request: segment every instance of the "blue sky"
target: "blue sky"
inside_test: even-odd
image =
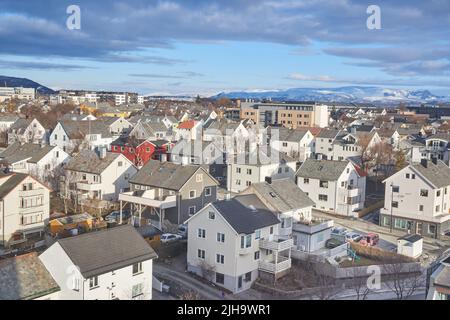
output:
[[[0,0],[0,74],[28,78],[54,88],[68,88],[102,90],[129,90],[141,93],[198,93],[206,95],[222,91],[282,89],[296,87],[334,87],[348,85],[377,85],[396,88],[426,88],[437,94],[450,95],[450,0],[409,1],[311,0],[242,0],[126,1]],[[73,3],[81,7],[81,30],[66,29],[66,8]],[[367,6],[376,3],[381,9],[381,30],[367,30]]]

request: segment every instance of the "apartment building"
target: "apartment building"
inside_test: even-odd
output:
[[[77,236],[58,240],[40,255],[39,258],[60,288],[57,299],[66,300],[152,300],[153,261],[157,256],[153,249],[130,224],[100,231],[87,233]]]
[[[40,240],[46,223],[48,223],[49,215],[49,208],[50,204],[49,199],[50,190],[48,187],[27,174],[21,173],[12,173],[0,176],[0,245],[8,247],[39,239]]]
[[[385,184],[385,202],[384,207],[380,211],[380,225],[407,232],[419,234],[426,237],[439,238],[444,234],[450,231],[450,168],[444,163],[438,159],[430,160],[422,159],[420,163],[411,164],[396,173],[383,181]]]
[[[350,217],[356,217],[358,211],[364,208],[366,183],[366,177],[349,161],[321,160],[311,159],[307,159],[300,167],[296,173],[297,185],[313,200],[315,204],[315,208],[328,212]]]
[[[251,120],[255,123],[265,125],[263,126],[274,125],[281,125],[288,128],[307,127],[319,127],[323,128],[328,126],[329,117],[327,105],[292,103],[276,103],[266,102],[262,103],[246,102],[241,102],[241,118]]]
[[[6,100],[14,99],[25,100],[34,100],[36,95],[36,91],[34,88],[14,87],[0,87],[0,102],[2,102]]]
[[[291,266],[290,250],[292,246],[292,239],[278,238],[278,228],[280,221],[255,195],[246,195],[227,200],[217,201],[209,204],[186,221],[188,228],[188,241],[187,260],[188,270],[210,281],[235,293],[249,289],[255,280],[261,276],[277,279],[288,271]]]
[[[308,158],[313,154],[314,150],[314,137],[311,132],[307,129],[298,129],[276,128],[271,128],[268,134],[272,148],[284,153],[301,162],[305,161]]]

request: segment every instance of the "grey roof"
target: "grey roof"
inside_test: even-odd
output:
[[[0,261],[0,300],[25,300],[38,298],[43,296],[60,290],[58,285],[42,263],[37,254],[34,252],[6,259]]]
[[[58,242],[74,264],[78,266],[82,275],[87,278],[129,266],[135,263],[146,261],[157,257],[156,253],[135,229],[132,225],[124,225],[104,230],[86,233],[81,235],[58,240]]]
[[[213,130],[217,130],[224,134],[231,132],[233,132],[237,129],[240,124],[240,122],[233,122],[225,120],[211,120],[213,121],[209,121],[205,126],[204,124],[204,129]]]
[[[55,146],[35,144],[30,143],[20,144],[19,142],[15,142],[7,147],[4,151],[0,153],[0,158],[6,161],[11,164],[20,161],[24,160],[29,159],[28,162],[32,163],[36,163],[40,160],[55,148]]]
[[[421,163],[415,164],[411,166],[432,183],[435,187],[440,188],[450,185],[450,168],[442,161],[438,160],[436,165],[431,161],[426,161],[426,167]]]
[[[18,120],[20,118],[17,115],[13,114],[7,114],[3,113],[1,114],[0,115],[0,122],[14,122]]]
[[[100,134],[104,137],[112,137],[109,127],[105,122],[97,120],[89,121],[91,120],[81,121],[64,120],[59,122],[66,132],[70,139],[82,139],[85,135],[90,134]]]
[[[290,179],[278,179],[273,181],[269,184],[268,182],[264,182],[252,184],[250,188],[253,188],[258,196],[264,199],[265,203],[268,203],[271,208],[281,213],[297,209],[313,206],[314,202]]]
[[[28,175],[23,173],[12,173],[2,176],[0,176],[0,183],[3,182],[0,186],[0,199],[2,199],[7,195],[25,179]]]
[[[405,240],[409,242],[414,243],[424,238],[418,234],[407,234],[399,238],[399,240]]]
[[[329,181],[334,181],[338,179],[345,169],[349,162],[349,161],[322,160],[311,159],[309,158],[301,165],[296,174],[297,177],[319,179]]]
[[[33,119],[20,118],[16,120],[10,127],[11,130],[16,130],[14,131],[20,130],[18,131],[23,130],[27,128],[33,120]]]
[[[445,265],[444,264],[442,269],[436,277],[434,281],[435,286],[436,285],[445,287],[450,288],[450,267]]]
[[[121,155],[118,153],[106,152],[106,156],[102,159],[96,151],[90,150],[83,150],[77,155],[69,161],[65,168],[68,170],[82,172],[97,174],[101,174],[116,158]]]
[[[279,135],[278,139],[279,141],[283,141],[300,142],[301,139],[308,133],[308,129],[289,129],[287,128],[281,127],[279,128],[270,128],[270,133],[272,136],[272,130],[278,130],[278,135]]]
[[[246,152],[238,152],[235,150],[235,154],[230,155],[228,163],[235,164],[240,164],[260,166],[265,165],[277,163],[281,163],[296,162],[296,159],[283,152],[279,152],[279,151],[269,146],[261,148],[261,146],[258,146],[250,151],[248,145],[246,145]],[[278,161],[272,161],[272,155],[274,157],[273,159]],[[273,151],[276,154],[272,154]]]
[[[131,183],[178,191],[201,167],[194,165],[181,165],[169,162],[161,162],[157,160],[149,160],[129,181]]]
[[[220,213],[224,218],[238,234],[252,234],[255,230],[281,223],[274,213],[266,209],[256,208],[255,210],[244,205],[235,198],[228,200],[217,201],[212,204]],[[258,201],[260,200],[255,197]]]
[[[316,138],[320,138],[333,139],[337,137],[339,135],[340,131],[341,130],[327,129],[322,129],[316,137]]]
[[[440,139],[445,141],[450,142],[450,133],[439,132],[426,138],[426,140],[433,139]]]

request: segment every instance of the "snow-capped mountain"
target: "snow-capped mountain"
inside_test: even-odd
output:
[[[450,101],[450,96],[438,96],[433,94],[427,90],[417,90],[395,89],[384,88],[371,86],[372,87],[356,86],[346,86],[348,87],[330,88],[293,88],[284,90],[260,91],[256,90],[236,92],[221,92],[212,98],[229,97],[227,98],[254,99],[269,99],[279,101],[313,101],[336,102],[347,102],[345,103],[358,102],[386,103],[395,102],[414,102],[418,103],[427,102],[446,102]]]

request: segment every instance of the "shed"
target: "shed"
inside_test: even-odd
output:
[[[417,234],[408,234],[404,236],[397,239],[397,253],[403,255],[413,258],[417,258],[422,254],[423,242],[423,237]]]

